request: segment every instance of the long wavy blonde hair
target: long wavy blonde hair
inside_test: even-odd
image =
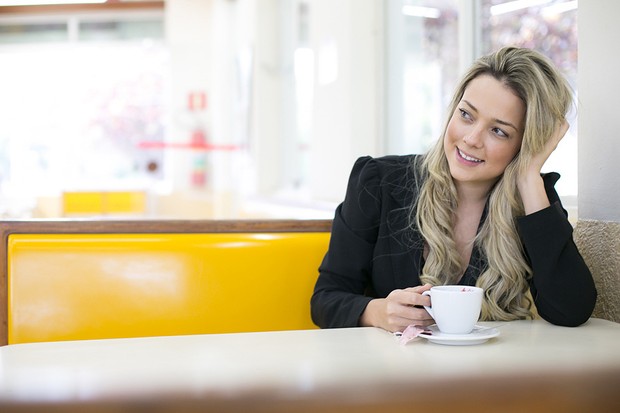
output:
[[[456,109],[470,81],[481,75],[490,75],[510,88],[526,104],[525,126],[520,150],[491,190],[488,197],[487,217],[474,242],[478,245],[487,265],[478,279],[476,285],[485,289],[481,318],[487,320],[509,320],[533,317],[528,281],[532,278],[532,270],[526,259],[516,226],[516,217],[524,214],[523,204],[516,183],[517,175],[526,168],[533,154],[539,153],[565,117],[572,103],[572,92],[566,80],[546,57],[531,49],[507,47],[477,60],[463,78],[458,86],[448,109],[448,115],[441,137],[425,156],[421,157],[413,165],[420,189],[419,198],[410,210],[410,226],[420,231],[429,251],[421,276],[421,282],[436,285],[456,283],[462,274],[463,263],[457,251],[453,232],[457,202],[457,192],[451,176],[444,150],[443,142],[449,120]]]

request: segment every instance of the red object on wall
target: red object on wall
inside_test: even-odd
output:
[[[191,139],[191,144],[195,146],[201,146],[206,144],[206,136],[205,132],[201,129],[196,129],[192,132]]]
[[[140,149],[183,149],[203,151],[211,152],[212,151],[237,151],[242,149],[242,146],[233,144],[213,144],[206,142],[202,143],[184,142],[173,142],[169,143],[163,142],[156,142],[144,141],[137,144]]]
[[[202,170],[193,170],[191,176],[191,182],[193,187],[200,188],[206,186],[206,171]]]
[[[188,95],[188,107],[190,111],[194,111],[205,110],[207,106],[207,97],[205,92],[190,92]]]

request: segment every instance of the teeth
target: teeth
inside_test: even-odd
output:
[[[457,147],[458,153],[459,151],[460,156],[469,161],[476,162],[481,162],[483,161],[473,157],[471,157],[465,154],[459,149]]]

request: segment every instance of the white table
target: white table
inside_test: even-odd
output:
[[[578,412],[620,408],[620,324],[592,318],[583,326],[576,328],[557,327],[540,320],[503,323],[480,323],[486,326],[498,326],[500,336],[476,346],[444,346],[419,338],[402,346],[393,335],[380,329],[368,328],[183,336],[22,344],[0,347],[0,411],[47,411],[60,406],[66,411],[126,411],[127,406],[158,406],[159,411],[335,411],[354,406],[357,412],[380,410],[418,406],[427,412],[459,407],[459,411],[500,411],[546,411]]]

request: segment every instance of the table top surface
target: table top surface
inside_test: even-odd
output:
[[[479,323],[484,326],[498,328],[500,335],[482,344],[467,346],[451,346],[433,343],[419,337],[404,345],[392,334],[378,328],[360,328],[160,337],[19,344],[0,347],[0,401],[8,402],[30,401],[81,400],[173,394],[195,395],[210,394],[243,395],[262,391],[286,395],[304,394],[329,389],[343,391],[393,383],[427,383],[435,381],[527,374],[546,371],[559,374],[602,370],[620,372],[620,324],[600,319],[591,319],[581,327],[571,328],[555,326],[541,320],[500,323]]]

